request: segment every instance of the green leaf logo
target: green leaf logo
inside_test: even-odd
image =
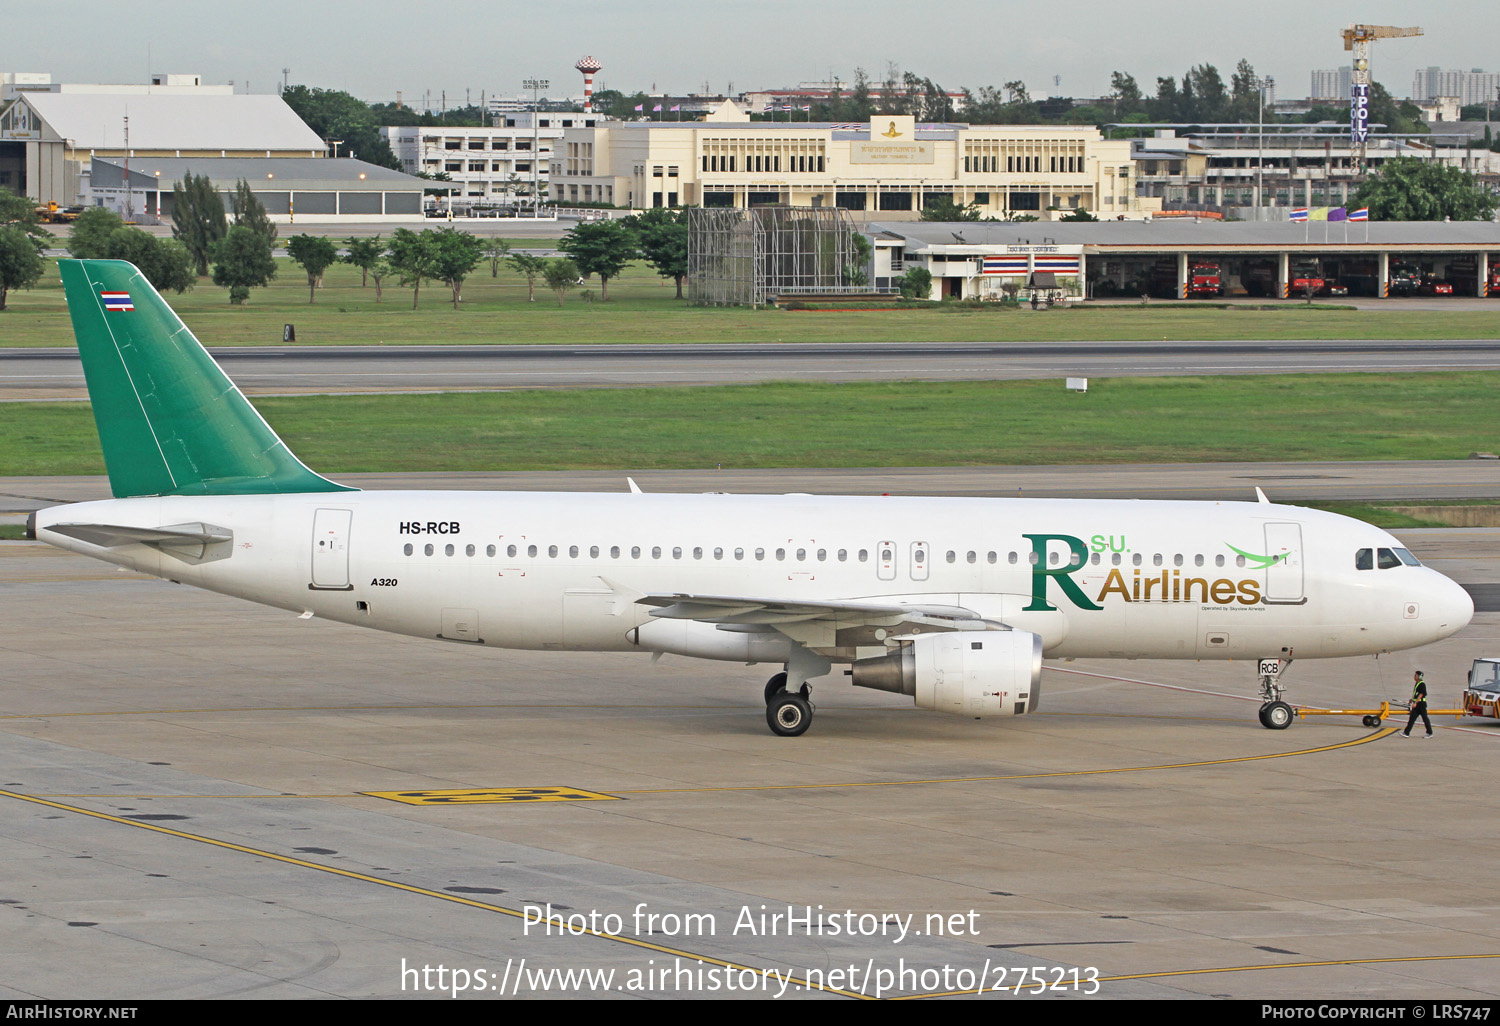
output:
[[[1225,543],[1231,550],[1255,564],[1257,568],[1263,568],[1271,566],[1283,560],[1287,554],[1282,554],[1267,556],[1250,553]]]

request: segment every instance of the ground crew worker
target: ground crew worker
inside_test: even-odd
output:
[[[1429,739],[1434,735],[1427,711],[1427,691],[1422,670],[1418,670],[1414,672],[1412,697],[1409,704],[1410,712],[1408,722],[1402,734],[1403,738],[1410,736],[1412,729],[1419,715],[1426,729],[1425,737]]]

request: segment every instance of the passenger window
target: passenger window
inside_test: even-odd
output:
[[[474,544],[470,544],[466,546],[466,556],[473,557],[476,553],[476,548]]]
[[[1246,559],[1244,555],[1236,555],[1235,566],[1243,568],[1246,564]]]
[[[1139,566],[1142,564],[1143,558],[1141,553],[1137,552],[1132,554],[1132,564],[1135,566]]]
[[[1373,568],[1373,549],[1369,548],[1363,548],[1356,551],[1355,564],[1357,570],[1369,570]]]
[[[651,559],[660,559],[662,552],[661,548],[658,545],[651,548]]]
[[[702,559],[703,553],[703,549],[700,547],[693,547],[693,558],[696,560]]]
[[[796,550],[796,560],[800,562],[805,561],[806,557],[806,550],[800,548]]]
[[[1161,566],[1163,562],[1163,558],[1161,554],[1158,553],[1153,555],[1153,566]]]
[[[1225,564],[1225,559],[1224,555],[1220,554],[1215,557],[1215,567],[1223,567]]]
[[[777,561],[784,561],[786,557],[786,550],[783,548],[777,548],[775,551],[775,557]]]
[[[739,547],[734,550],[734,558],[737,560],[743,560],[744,556],[744,549]]]
[[[1177,567],[1183,566],[1184,560],[1182,554],[1175,554],[1173,558],[1173,565]]]
[[[486,553],[487,557],[493,558],[496,554],[496,546],[492,545],[488,545],[486,549]]]
[[[1379,569],[1386,569],[1395,567],[1401,565],[1401,561],[1390,548],[1379,548],[1377,551],[1377,565]]]
[[[1018,554],[1014,551],[1008,552],[1008,562],[1011,564],[1016,564],[1018,561]]]
[[[619,546],[612,546],[610,549],[610,558],[619,560],[621,552]]]
[[[966,555],[966,559],[969,564],[973,564],[977,562],[977,553],[971,549]]]
[[[955,562],[956,558],[956,553],[952,550],[948,550],[946,553],[946,561],[951,564]]]
[[[434,547],[431,543],[424,545],[424,554],[427,556],[432,556],[434,553]]]
[[[825,549],[818,549],[816,553],[816,559],[820,562],[826,561],[827,557],[827,553]]]
[[[992,550],[987,553],[987,562],[992,565],[997,562],[997,553]]]
[[[590,546],[589,553],[590,558],[598,559],[600,550],[598,546]]]
[[[534,544],[528,546],[527,556],[533,558],[537,556],[538,552],[538,547]]]
[[[548,556],[551,558],[557,558],[559,554],[559,549],[557,545],[550,545],[548,549]]]
[[[1070,552],[1069,561],[1069,566],[1078,566],[1082,564],[1083,558],[1078,552]]]
[[[631,559],[639,560],[641,556],[641,548],[638,546],[632,546],[631,550]]]
[[[723,549],[720,547],[715,547],[714,552],[714,560],[723,560]]]
[[[837,559],[839,562],[843,562],[847,561],[847,550],[843,549],[839,549],[837,552]]]
[[[1119,566],[1122,562],[1122,554],[1117,552],[1112,554],[1111,561],[1113,566]]]
[[[764,560],[765,556],[765,550],[762,548],[756,548],[754,554],[754,558],[758,561]]]
[[[1198,554],[1194,556],[1194,565],[1201,568],[1205,562],[1203,554]]]
[[[445,555],[452,557],[455,553],[455,546],[450,543],[445,546]]]
[[[882,562],[887,563],[891,563],[893,560],[893,551],[888,548],[882,550],[881,557]],[[920,550],[918,550],[920,555]]]
[[[517,548],[514,544],[507,546],[507,557],[515,557],[517,554]]]
[[[579,554],[579,547],[575,545],[569,547],[569,558],[578,558]]]
[[[1037,565],[1040,561],[1037,554],[1034,550],[1027,554],[1028,562],[1032,565]]]
[[[674,546],[672,550],[672,558],[677,559],[682,559],[682,551],[681,547]]]
[[[409,556],[413,555],[414,549],[412,543],[407,543],[404,547],[403,551],[405,555]]]
[[[858,552],[858,561],[862,563],[867,561],[868,557],[868,550],[860,549]]]

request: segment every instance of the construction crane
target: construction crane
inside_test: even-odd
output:
[[[1342,31],[1344,50],[1353,52],[1351,87],[1351,142],[1358,147],[1358,171],[1362,173],[1365,169],[1368,132],[1370,88],[1369,57],[1370,44],[1377,39],[1420,36],[1424,31],[1419,27],[1403,27],[1354,24]]]

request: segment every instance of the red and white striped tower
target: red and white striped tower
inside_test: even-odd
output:
[[[593,113],[592,103],[593,81],[594,74],[602,69],[602,63],[592,56],[584,56],[575,64],[575,68],[583,74],[585,96],[584,113]]]

